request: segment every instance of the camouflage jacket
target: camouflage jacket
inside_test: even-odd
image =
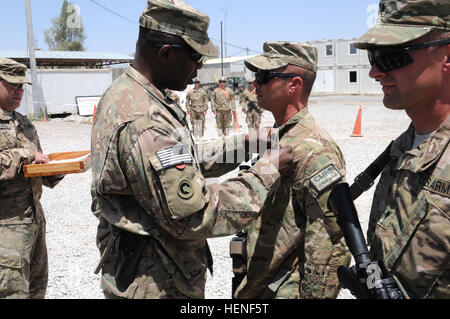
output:
[[[186,97],[186,110],[189,112],[193,111],[194,112],[206,112],[208,108],[208,97],[206,92],[202,88],[196,89],[195,88],[188,92],[188,93]]]
[[[449,142],[450,118],[449,116],[439,130],[415,149],[410,150],[413,144],[415,128],[412,124],[407,131],[395,140],[391,152],[391,160],[383,171],[376,189],[372,206],[367,238],[374,258],[382,261],[384,266],[397,281],[410,298],[450,298],[450,278],[449,263],[450,241],[450,220],[449,216],[450,208],[450,153]]]
[[[230,152],[223,152],[223,146],[198,151],[195,147],[185,119],[185,113],[175,104],[171,104],[159,90],[133,68],[129,67],[126,72],[105,92],[99,104],[92,132],[93,207],[99,208],[101,217],[123,230],[145,236],[155,241],[161,263],[174,280],[178,289],[186,296],[194,298],[203,298],[208,254],[206,238],[233,234],[246,227],[259,212],[270,190],[278,184],[280,177],[277,169],[267,160],[260,161],[250,170],[241,172],[237,177],[219,184],[206,185],[205,176],[220,176],[236,167],[244,158],[232,161],[235,154],[244,151],[237,137],[225,142],[231,142]],[[216,160],[224,155],[229,165]]]
[[[213,112],[218,111],[225,111],[230,110],[235,111],[235,98],[234,93],[229,87],[225,88],[226,94],[223,92],[225,91],[220,88],[216,88],[213,92],[211,99],[211,107],[213,111]]]
[[[279,189],[267,199],[260,216],[250,225],[247,246],[247,275],[235,293],[236,298],[335,298],[340,290],[336,272],[339,265],[349,265],[351,257],[347,248],[333,211],[329,210],[327,203],[333,185],[345,180],[345,163],[341,151],[325,131],[318,127],[306,107],[279,128],[280,146],[292,146],[294,156],[292,180],[283,180]]]
[[[61,177],[54,177],[36,178],[28,179],[24,177],[22,170],[24,163],[32,163],[34,160],[34,152],[42,152],[38,136],[36,130],[30,121],[24,116],[16,112],[8,113],[4,111],[0,108],[0,225],[4,225],[25,224],[32,223],[35,218],[40,218],[43,222],[42,208],[39,201],[42,194],[42,185],[53,187],[61,180]]]
[[[260,114],[263,112],[263,108],[262,110],[258,105],[257,97],[255,91],[253,91],[245,90],[243,94],[243,111],[247,112],[251,112],[254,111]]]

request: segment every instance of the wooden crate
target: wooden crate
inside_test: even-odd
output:
[[[48,155],[50,161],[65,161],[60,163],[36,164],[24,165],[23,169],[25,178],[28,178],[59,175],[73,174],[86,172],[91,166],[91,160],[90,151],[77,151],[75,152],[53,153]],[[89,154],[86,158],[85,156]],[[78,159],[82,157],[82,159]]]

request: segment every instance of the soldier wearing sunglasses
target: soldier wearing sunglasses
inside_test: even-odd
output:
[[[23,84],[31,84],[26,77],[26,66],[10,59],[0,58],[0,298],[29,299],[43,299],[46,293],[48,278],[48,263],[45,233],[46,226],[43,209],[40,203],[43,185],[52,188],[60,182],[63,176],[55,176],[29,179],[24,177],[22,168],[25,163],[42,164],[48,162],[48,157],[42,153],[39,138],[33,124],[24,116],[15,111],[20,105],[23,95]]]
[[[449,140],[450,120],[448,116],[450,108],[450,2],[446,0],[406,0],[402,1],[382,0],[380,4],[379,23],[355,42],[355,47],[367,50],[372,68],[369,75],[380,82],[384,95],[384,104],[388,109],[404,110],[412,121],[410,127],[394,141],[389,155],[391,159],[384,169],[374,195],[367,236],[372,256],[381,262],[381,270],[395,279],[406,298],[450,298],[450,268],[449,264],[450,248],[450,159]]]
[[[236,137],[228,141],[221,140],[206,154],[202,154],[201,145],[197,148],[190,133],[184,112],[179,105],[167,96],[165,89],[182,91],[193,81],[202,65],[200,56],[214,56],[218,53],[208,35],[209,17],[180,0],[149,0],[140,20],[140,31],[136,49],[136,58],[124,74],[108,88],[99,103],[92,132],[93,210],[99,218],[97,242],[101,255],[96,272],[102,271],[101,285],[106,298],[166,299],[171,298],[204,298],[204,293],[207,269],[212,270],[212,257],[206,238],[230,235],[240,231],[259,213],[268,194],[278,187],[281,175],[288,175],[292,157],[288,149],[267,153],[251,170],[243,171],[235,178],[219,184],[206,185],[205,176],[212,177],[220,176],[238,167],[239,163],[234,160],[240,154],[249,160],[250,138]]]
[[[264,54],[245,61],[247,68],[256,73],[256,79],[253,83],[259,107],[271,112],[275,119],[281,146],[292,146],[294,158],[292,175],[283,179],[279,190],[267,198],[260,216],[249,226],[246,250],[246,259],[247,273],[234,295],[237,299],[266,298],[336,298],[340,289],[336,271],[340,265],[349,265],[351,257],[339,227],[336,222],[335,213],[328,208],[327,203],[332,187],[345,180],[345,162],[341,151],[338,146],[325,131],[318,126],[307,107],[310,93],[316,77],[317,67],[317,49],[307,44],[292,42],[266,42],[264,46]]]

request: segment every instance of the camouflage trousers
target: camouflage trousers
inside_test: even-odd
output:
[[[204,112],[195,112],[193,111],[189,114],[191,114],[191,122],[193,130],[193,135],[202,137],[204,136],[205,124],[205,116]]]
[[[183,294],[176,286],[175,281],[166,269],[160,260],[160,256],[156,248],[156,243],[150,237],[146,237],[124,232],[120,232],[120,234],[114,241],[113,247],[107,255],[102,268],[101,287],[106,299],[188,299],[189,297]],[[107,222],[101,217],[98,228],[97,239],[97,245],[102,255],[112,235],[111,229]],[[123,253],[124,250],[129,250],[134,251],[128,256],[132,258],[128,261]],[[125,244],[129,249],[123,249]]]
[[[216,113],[216,119],[217,127],[221,133],[225,136],[228,135],[228,129],[231,122],[232,116],[231,118],[230,110],[217,110]]]
[[[45,298],[48,280],[48,266],[47,249],[45,239],[45,221],[38,223],[34,220],[32,223],[15,225],[2,225],[0,221],[0,298],[23,299],[41,299]]]
[[[259,130],[261,122],[261,114],[258,112],[253,110],[246,113],[246,120],[249,130]]]

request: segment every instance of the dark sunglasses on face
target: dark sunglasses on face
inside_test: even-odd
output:
[[[189,57],[193,63],[194,62],[195,64],[199,64],[203,62],[204,57],[205,56],[196,52],[190,47],[186,45],[180,44],[151,44],[148,46],[153,47],[161,47],[167,45],[168,45],[176,49],[182,49],[187,51],[190,53]]]
[[[22,83],[18,84],[11,83],[5,80],[0,80],[5,83],[7,87],[14,88],[16,90],[21,90],[23,89],[23,85]]]
[[[368,53],[369,61],[372,66],[376,65],[379,70],[384,73],[412,64],[414,61],[408,51],[418,50],[434,46],[442,46],[450,43],[450,39],[445,39],[441,40],[433,41],[414,45],[402,47],[374,47],[368,49]]]
[[[275,72],[265,71],[263,72],[257,72],[255,75],[255,80],[259,85],[263,85],[267,83],[272,79],[276,78],[295,77],[300,77],[304,79],[304,76],[298,74],[288,73],[281,73]]]

